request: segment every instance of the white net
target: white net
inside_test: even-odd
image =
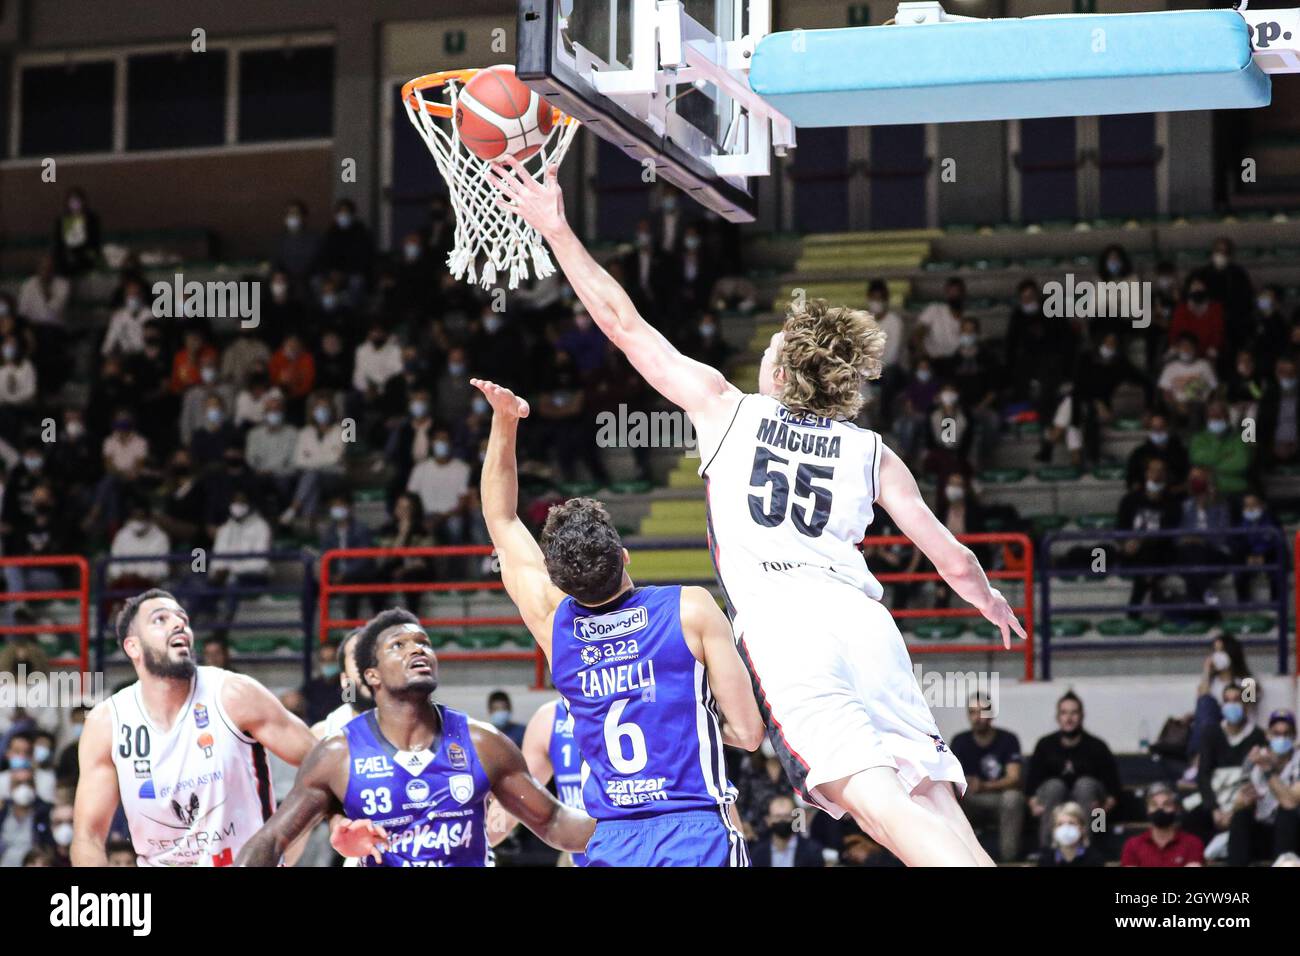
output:
[[[447,259],[448,270],[457,278],[491,289],[508,270],[508,288],[514,290],[529,274],[530,263],[534,276],[544,278],[557,271],[539,234],[514,213],[497,205],[495,200],[500,194],[488,179],[490,164],[465,148],[453,119],[436,116],[429,111],[424,92],[439,98],[434,102],[446,106],[454,117],[462,79],[450,78],[440,85],[421,92],[417,84],[403,101],[409,118],[428,147],[442,176],[448,184],[449,198],[455,216],[454,245]],[[554,124],[543,146],[522,164],[541,182],[546,165],[562,161],[580,124],[566,117]]]

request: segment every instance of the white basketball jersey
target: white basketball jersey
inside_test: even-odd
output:
[[[233,726],[219,700],[227,672],[216,667],[198,667],[189,699],[168,731],[161,730],[152,724],[142,705],[138,681],[110,698],[113,720],[113,760],[117,770],[120,794],[140,866],[231,866],[243,845],[274,812],[274,798],[266,753],[260,744]]]
[[[792,591],[803,584],[831,582],[851,586],[879,601],[884,591],[868,569],[858,546],[873,518],[873,504],[878,493],[882,443],[878,434],[849,423],[789,411],[774,398],[751,393],[739,400],[733,419],[715,449],[701,449],[701,475],[706,479],[709,546],[731,616],[760,612],[765,603],[790,600]]]
[[[358,715],[352,708],[350,703],[344,702],[329,713],[324,720],[323,735],[322,739],[341,733],[346,724]]]

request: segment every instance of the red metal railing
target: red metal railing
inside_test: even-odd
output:
[[[75,657],[57,657],[50,662],[59,666],[77,665],[82,673],[89,671],[89,643],[90,569],[88,561],[83,557],[74,555],[40,557],[30,556],[0,557],[0,568],[9,566],[32,567],[75,567],[79,573],[79,585],[75,589],[13,592],[0,591],[0,602],[74,600],[80,602],[78,623],[42,623],[22,625],[0,625],[0,634],[79,633],[79,655]]]
[[[369,595],[386,593],[504,591],[504,584],[499,580],[440,582],[413,582],[338,584],[330,581],[329,568],[336,559],[352,559],[410,557],[485,557],[495,553],[489,545],[391,548],[350,548],[329,550],[321,556],[319,579],[319,634],[321,642],[327,640],[331,630],[355,628],[365,623],[366,619],[334,619],[329,616],[330,598],[340,595]],[[544,689],[548,665],[541,650],[535,647],[532,651],[520,650],[512,651],[502,650],[438,651],[439,661],[532,661],[534,665],[534,689]],[[422,627],[523,627],[523,619],[516,615],[496,617],[475,616],[419,619]]]
[[[1034,608],[1033,585],[1034,553],[1033,544],[1028,536],[1020,533],[981,533],[956,536],[963,544],[1018,544],[1023,550],[1023,569],[987,572],[991,580],[1022,580],[1024,590],[1023,603],[1011,606],[1020,618],[1028,638],[1017,648],[1018,636],[1014,636],[1010,653],[1022,653],[1024,660],[1024,681],[1034,680]],[[909,644],[908,649],[911,654],[923,654],[1008,652],[999,641],[986,643],[966,643],[933,645]],[[890,610],[895,618],[935,618],[982,617],[977,609],[967,607],[950,608]],[[904,582],[942,581],[940,575],[934,571],[876,573],[875,577],[882,583]],[[862,541],[863,548],[899,545],[913,545],[911,539],[901,536],[869,536]]]

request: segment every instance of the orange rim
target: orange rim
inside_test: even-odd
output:
[[[479,72],[482,68],[468,68],[436,72],[415,78],[404,84],[401,90],[402,99],[414,109],[420,109],[421,99],[416,96],[416,92],[438,88],[450,81],[456,81],[464,85]],[[449,104],[437,102],[423,101],[423,107],[430,114],[445,119],[452,118],[452,110]],[[552,106],[553,124],[558,125],[574,122],[573,118]]]

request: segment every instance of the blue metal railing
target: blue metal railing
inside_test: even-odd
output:
[[[1059,531],[1046,534],[1039,540],[1039,561],[1042,667],[1043,679],[1051,680],[1052,647],[1052,615],[1075,614],[1198,612],[1217,611],[1221,613],[1256,611],[1275,611],[1277,636],[1241,637],[1243,645],[1277,644],[1279,674],[1287,674],[1289,649],[1288,618],[1288,552],[1286,535],[1279,527],[1237,528],[1208,532],[1185,529],[1149,531]],[[1249,601],[1213,605],[1197,602],[1135,604],[1128,601],[1119,604],[1053,605],[1051,592],[1053,581],[1060,578],[1089,577],[1090,571],[1076,567],[1060,567],[1053,564],[1052,547],[1063,542],[1099,543],[1132,540],[1242,537],[1267,535],[1274,544],[1275,560],[1265,564],[1228,563],[1143,565],[1114,562],[1117,566],[1107,568],[1102,576],[1131,577],[1199,574],[1216,577],[1239,573],[1266,574],[1271,577],[1276,598],[1267,602]],[[1205,644],[1204,637],[1153,640],[1149,638],[1109,638],[1103,643],[1066,643],[1055,646],[1058,652],[1083,649],[1114,648],[1194,647]]]

